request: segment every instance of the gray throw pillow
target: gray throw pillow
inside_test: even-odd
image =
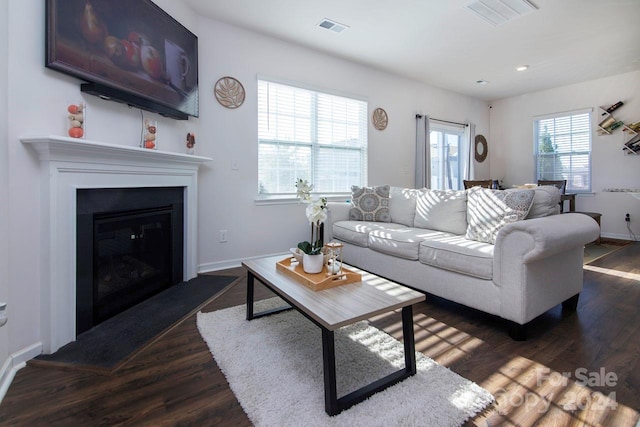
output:
[[[352,186],[352,207],[349,213],[349,219],[355,221],[390,222],[389,197],[390,185],[382,185],[384,186],[366,187]]]
[[[526,217],[531,207],[535,193],[533,190],[504,191],[475,187],[468,190],[467,211],[467,219],[468,225],[465,238],[472,240],[494,244],[498,233],[506,224],[522,220]]]

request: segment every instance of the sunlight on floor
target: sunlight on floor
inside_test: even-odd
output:
[[[436,320],[421,313],[414,313],[414,333],[416,350],[426,355],[441,365],[448,366],[466,358],[470,357],[474,350],[484,344],[484,341],[471,335]],[[389,313],[372,319],[385,321],[384,330],[398,340],[402,339],[402,323],[396,314],[395,321],[389,322]]]
[[[595,272],[614,276],[626,279],[629,279],[640,282],[640,274],[636,273],[626,272],[610,269],[589,265],[584,265],[584,270],[594,271]]]
[[[623,426],[636,427],[640,420],[640,412],[617,401],[616,396],[616,383],[601,383],[606,376],[601,372],[586,372],[585,368],[576,367],[573,372],[557,372],[544,365],[521,356],[514,356],[508,362],[484,376],[484,380],[476,379],[477,383],[495,396],[496,402],[494,407],[473,419],[472,424],[480,426],[496,426],[571,425],[591,427],[604,426]],[[414,329],[416,349],[443,366],[451,366],[469,359],[486,342],[422,313],[414,313]],[[382,323],[383,330],[397,339],[402,339],[402,325],[397,311],[374,317],[373,321]]]
[[[479,385],[491,392],[496,398],[496,410],[475,420],[476,424],[484,422],[488,425],[515,425],[519,426],[542,425],[621,426],[635,426],[640,416],[638,412],[616,401],[615,385],[609,383],[609,391],[604,394],[586,386],[592,382],[599,383],[606,380],[596,372],[585,372],[577,368],[575,372],[556,372],[543,365],[517,355]]]

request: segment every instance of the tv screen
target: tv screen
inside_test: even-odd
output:
[[[89,83],[82,85],[82,91],[121,102],[178,119],[186,119],[190,116],[198,117],[198,38],[151,1],[147,0],[47,0],[46,67],[72,75]]]

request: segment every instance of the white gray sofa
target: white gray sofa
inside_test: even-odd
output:
[[[454,192],[438,192],[438,190],[390,188],[388,203],[389,222],[350,220],[349,215],[352,205],[348,203],[328,203],[328,220],[325,223],[325,242],[335,240],[344,244],[343,255],[344,262],[419,290],[507,319],[511,338],[518,340],[526,339],[526,324],[549,309],[561,303],[565,309],[575,309],[583,284],[583,261],[584,245],[596,239],[600,228],[592,218],[578,213],[559,214],[560,193],[556,188],[547,186],[534,189],[533,201],[525,219],[503,224],[490,243],[467,239],[469,224],[474,222],[473,215],[486,208],[477,204],[477,195],[472,209],[470,190]]]

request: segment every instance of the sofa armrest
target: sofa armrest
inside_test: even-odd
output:
[[[554,306],[576,295],[583,289],[583,265],[584,245],[596,239],[599,234],[599,228],[596,222],[588,216],[576,213],[567,213],[516,222],[506,225],[498,234],[494,250],[493,281],[500,289],[501,317],[523,325]]]
[[[333,223],[340,221],[345,221],[349,219],[349,211],[352,205],[348,202],[329,202],[327,205],[327,218],[324,224],[324,242],[330,242],[333,238]]]
[[[501,253],[505,247],[509,247],[509,253],[513,250],[513,244],[505,245],[508,240],[516,238],[521,243],[519,252],[523,262],[528,263],[567,251],[578,246],[583,246],[599,237],[600,231],[598,224],[589,216],[577,213],[567,213],[515,222],[506,225],[497,235],[494,257],[506,257],[510,255]]]

